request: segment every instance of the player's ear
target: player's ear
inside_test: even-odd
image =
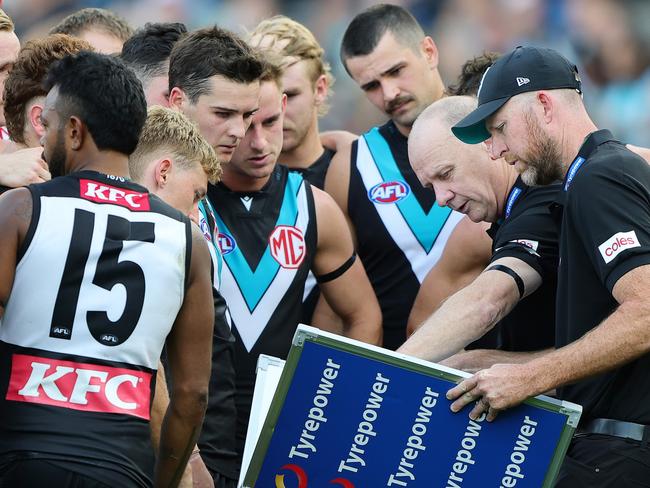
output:
[[[38,138],[40,139],[44,134],[45,130],[41,121],[42,108],[42,104],[33,104],[29,109],[28,114],[28,118],[29,122]]]
[[[157,185],[162,188],[167,184],[170,177],[173,165],[171,159],[167,158],[162,158],[155,163],[155,177]]]
[[[429,36],[425,36],[425,38],[421,41],[420,46],[421,52],[425,57],[431,69],[435,69],[438,67],[439,59],[439,55],[437,47],[433,39]]]
[[[169,108],[181,111],[187,100],[187,96],[182,89],[178,87],[173,87],[169,94],[168,100]]]
[[[329,83],[327,78],[324,74],[319,76],[315,83],[315,97],[316,105],[318,106],[322,105],[325,101],[328,93],[329,87]]]
[[[88,128],[79,117],[72,115],[74,116],[70,116],[66,124],[64,133],[69,141],[70,148],[73,150],[80,150],[89,135]]]

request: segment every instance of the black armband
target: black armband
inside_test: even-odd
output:
[[[352,266],[356,259],[356,253],[352,253],[354,254],[340,266],[340,267],[333,271],[319,276],[315,276],[317,283],[325,283],[333,280],[339,277],[343,274]]]
[[[519,299],[523,298],[525,291],[525,286],[523,281],[521,277],[511,268],[504,265],[499,264],[495,264],[487,268],[486,271],[493,270],[500,271],[511,276],[514,280],[517,286],[519,293]]]

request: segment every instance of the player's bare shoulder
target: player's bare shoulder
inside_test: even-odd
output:
[[[33,203],[30,190],[26,188],[17,188],[6,192],[0,196],[0,227],[5,233],[11,229],[17,229],[21,238],[25,234],[31,222],[33,211]]]
[[[331,161],[326,175],[324,188],[327,193],[331,195],[341,209],[347,214],[348,202],[348,194],[350,177],[351,159],[352,148],[354,140],[343,143],[338,149]]]

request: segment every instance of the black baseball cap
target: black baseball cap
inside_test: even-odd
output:
[[[496,112],[512,97],[522,93],[541,90],[572,88],[581,93],[581,84],[576,66],[557,52],[551,49],[528,46],[524,47],[519,46],[511,52],[501,57],[486,70],[481,81],[478,92],[478,107],[453,127],[452,131],[457,138],[468,144],[475,144],[488,139],[490,135],[485,126],[485,120]]]

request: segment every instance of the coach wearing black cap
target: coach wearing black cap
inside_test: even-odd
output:
[[[556,321],[556,350],[522,365],[497,365],[463,381],[447,395],[457,399],[451,406],[456,411],[466,404],[479,400],[470,414],[475,417],[487,410],[489,420],[499,411],[517,404],[533,395],[557,388],[560,398],[584,405],[584,411],[579,430],[571,445],[557,486],[574,488],[584,486],[597,487],[650,486],[650,258],[650,168],[645,161],[616,141],[608,130],[598,130],[585,110],[580,94],[580,83],[576,68],[556,52],[547,49],[520,47],[495,62],[482,78],[478,108],[453,128],[454,134],[468,144],[485,140],[494,158],[503,157],[517,167],[528,184],[547,184],[563,177],[562,190],[553,209],[561,229]]]

